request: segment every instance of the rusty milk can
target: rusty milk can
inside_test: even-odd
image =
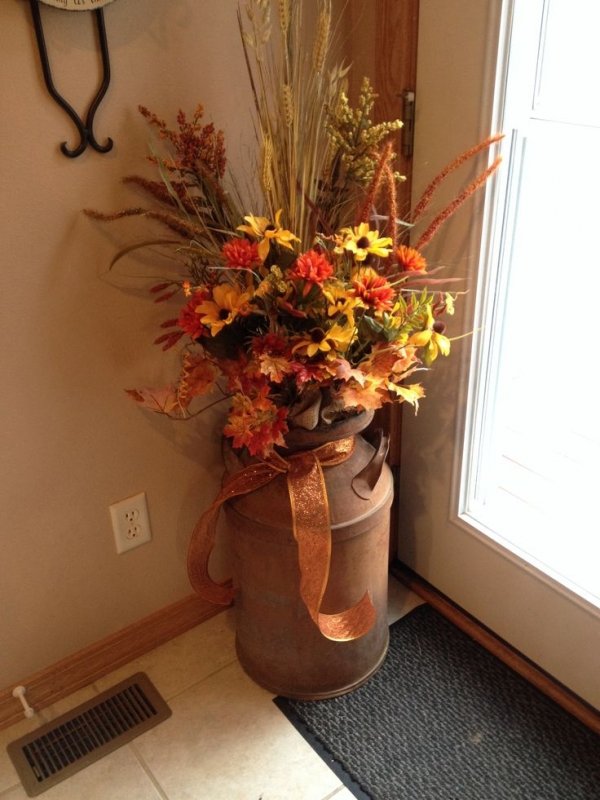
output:
[[[327,441],[355,435],[353,454],[342,463],[323,469],[330,512],[332,546],[329,576],[322,606],[322,612],[334,614],[352,606],[368,591],[376,612],[375,624],[365,635],[351,641],[333,641],[324,637],[310,616],[300,596],[300,576],[297,544],[293,534],[291,509],[285,475],[279,476],[260,489],[228,501],[225,505],[225,514],[233,545],[237,653],[243,669],[260,685],[276,694],[299,699],[321,699],[346,693],[364,683],[382,663],[388,647],[387,597],[389,514],[393,493],[393,482],[383,448],[375,449],[359,434],[372,419],[372,413],[359,415],[321,430],[310,431],[296,430],[287,437],[288,448],[282,455],[317,447]],[[228,475],[245,466],[233,450],[225,448],[225,464]]]

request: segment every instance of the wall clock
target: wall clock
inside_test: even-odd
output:
[[[97,9],[114,1],[112,0],[39,0],[47,5],[66,10],[81,11]]]
[[[114,1],[112,0],[41,0],[44,4],[66,10],[80,11],[84,10],[94,10]]]
[[[115,0],[30,0],[30,4],[45,84],[51,96],[68,115],[75,125],[80,137],[80,143],[75,147],[70,149],[65,141],[59,146],[65,156],[73,158],[82,154],[88,145],[101,154],[108,152],[113,148],[113,140],[109,138],[101,145],[96,139],[93,129],[94,116],[108,88],[110,81],[110,66],[105,24],[102,7]],[[48,6],[67,11],[92,11],[95,17],[103,69],[102,83],[90,105],[84,121],[68,102],[58,91],[53,81],[43,29],[40,2]]]

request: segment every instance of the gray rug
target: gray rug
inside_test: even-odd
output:
[[[330,700],[307,702],[278,698],[274,701],[357,796],[374,800],[600,800],[600,738],[568,714],[426,604],[392,625],[389,653],[380,671],[355,692]]]

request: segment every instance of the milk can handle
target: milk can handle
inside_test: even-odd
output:
[[[378,428],[375,432],[374,455],[364,468],[354,477],[351,484],[354,491],[358,496],[364,499],[369,499],[381,475],[383,467],[389,448],[389,435]]]

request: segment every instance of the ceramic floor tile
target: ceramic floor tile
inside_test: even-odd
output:
[[[356,800],[355,796],[347,787],[342,787],[332,795],[331,795],[323,800]]]
[[[270,694],[259,688],[244,674],[235,657],[233,610],[228,610],[187,632],[82,690],[44,710],[32,720],[24,720],[11,728],[0,732],[0,800],[23,800],[26,796],[5,751],[6,744],[65,712],[137,671],[146,672],[173,709],[173,717],[120,750],[44,794],[50,800],[126,800],[154,800],[166,796],[171,800],[237,800],[323,800],[354,800],[353,796],[312,750],[272,703]],[[389,586],[388,617],[390,624],[423,601],[391,576]],[[136,760],[136,753],[167,794],[163,795]]]
[[[236,662],[176,697],[171,703],[173,716],[135,741],[135,748],[170,800],[301,800],[321,800],[340,786],[340,781],[315,753],[272,702],[272,696],[251,681]]]
[[[388,585],[388,624],[391,624],[408,613],[416,607],[424,603],[421,598],[390,575]]]
[[[165,795],[158,790],[140,764],[129,746],[124,746],[43,793],[43,800],[165,800]],[[21,785],[0,796],[1,800],[26,800],[27,796]]]
[[[107,689],[137,672],[145,672],[164,698],[168,700],[236,659],[234,639],[235,633],[232,609],[220,613],[190,630],[95,682],[99,692]]]
[[[0,792],[0,800],[28,800],[28,797],[21,785],[12,788],[5,792]]]

